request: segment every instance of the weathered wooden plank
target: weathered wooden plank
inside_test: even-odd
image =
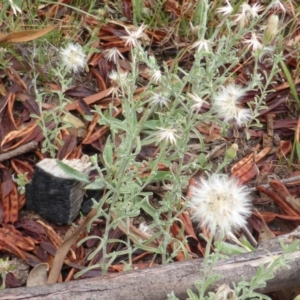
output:
[[[26,288],[9,289],[0,291],[0,300],[19,299],[26,299],[35,300],[39,299],[48,300],[61,300],[70,299],[74,300],[95,299],[109,299],[138,300],[143,299],[152,300],[166,299],[166,295],[173,291],[179,299],[186,299],[186,290],[191,289],[195,291],[194,282],[200,279],[200,270],[203,266],[202,259],[188,261],[175,263],[142,270],[104,276],[97,278],[74,281],[60,284],[49,285]],[[257,269],[260,265],[268,264],[274,258],[274,254],[279,256],[280,252],[271,248],[271,252],[259,250],[251,253],[235,256],[219,262],[214,269],[214,274],[218,274],[223,277],[215,284],[210,289],[215,290],[219,285],[224,283],[229,285],[233,282],[239,282],[243,276],[248,280],[255,276]],[[269,281],[266,287],[260,290],[260,292],[269,292],[300,285],[300,252],[299,250],[291,254],[291,258],[295,259],[290,269],[282,269],[277,271],[276,277]]]

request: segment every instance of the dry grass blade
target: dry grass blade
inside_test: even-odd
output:
[[[6,34],[0,34],[0,42],[10,42],[17,43],[31,41],[43,36],[48,33],[57,28],[59,26],[55,25],[53,26],[49,26],[43,29],[32,30],[28,30],[22,31]]]

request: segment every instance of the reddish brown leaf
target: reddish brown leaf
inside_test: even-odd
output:
[[[76,86],[66,90],[65,95],[67,95],[69,97],[84,98],[93,95],[95,92],[92,90],[84,86],[83,86],[79,85],[81,86]]]
[[[0,201],[0,224],[2,224],[3,223],[4,215],[2,203]]]
[[[13,188],[10,194],[9,193],[10,203],[10,221],[11,223],[15,223],[18,219],[19,213],[19,208],[18,206],[19,202],[18,197],[18,193],[17,188],[15,183],[13,187]]]
[[[18,85],[26,91],[27,91],[27,87],[26,83],[22,80],[17,71],[15,70],[10,66],[6,68],[6,74],[11,81]]]
[[[269,183],[270,185],[273,189],[282,199],[287,199],[285,198],[291,196],[289,192],[283,183],[279,181],[275,180],[271,180]]]
[[[109,128],[108,126],[103,126],[89,137],[89,139],[85,139],[82,143],[83,144],[91,144],[97,140],[102,136],[108,132]],[[118,110],[114,113],[113,117],[116,118],[122,111],[121,107],[120,109],[119,107]]]
[[[131,0],[122,0],[121,3],[122,3],[121,10],[124,17],[126,17],[126,19],[131,20],[132,20],[133,14],[132,9],[132,5],[133,5]]]
[[[184,240],[184,236],[179,236],[180,232],[180,230],[179,226],[175,223],[174,222],[171,226],[170,231],[172,235],[174,238],[179,240],[182,241]],[[187,259],[182,251],[178,251],[176,255],[176,260],[179,261],[184,261]],[[176,243],[174,242],[176,241],[172,240],[169,245],[170,249],[174,252]],[[189,253],[191,252],[190,248],[188,244],[184,245]],[[188,258],[191,259],[191,257]]]
[[[52,227],[41,220],[37,220],[36,222],[41,225],[42,225],[47,235],[47,236],[54,246],[57,248],[60,246],[63,241],[61,237],[54,231]]]
[[[198,239],[196,234],[194,230],[194,227],[191,222],[189,213],[186,211],[177,217],[182,221],[182,222],[185,229],[184,233],[185,231],[186,236],[193,238],[193,239],[196,243],[197,246],[196,246],[200,253],[204,256],[205,250],[202,246]]]
[[[20,287],[22,285],[20,281],[17,279],[16,278],[14,274],[12,273],[8,273],[6,277],[5,286],[6,288],[11,287]]]
[[[271,173],[274,168],[274,155],[272,155],[268,157],[266,161],[265,160],[260,170],[261,174],[264,174]]]
[[[102,231],[98,226],[96,227],[92,227],[92,229],[90,231],[90,236],[96,236],[101,237],[103,236]],[[95,239],[90,239],[85,242],[86,247],[90,248],[96,246],[96,244],[98,244],[100,240],[97,238],[93,238]]]
[[[10,97],[13,95],[10,93],[9,92],[9,96],[4,98],[4,101],[0,102],[0,141],[3,141],[4,137],[11,131],[16,129],[15,128],[14,122],[12,122],[11,118],[8,111],[9,109],[7,106],[8,101],[9,103]],[[3,146],[1,150],[5,150],[3,148]],[[2,107],[3,109],[1,112]]]
[[[23,254],[27,263],[31,266],[33,267],[38,264],[43,262],[43,261],[39,259],[39,258],[32,254],[27,252],[23,252]]]
[[[74,277],[76,270],[76,268],[71,268],[70,272],[69,273],[64,282],[66,282],[71,281]]]
[[[253,162],[244,165],[238,170],[234,173],[232,173],[231,177],[234,178],[238,179],[238,180],[240,183],[241,184],[248,182],[250,180],[257,174],[256,169]]]
[[[142,259],[146,257],[147,256],[151,255],[153,253],[151,252],[144,252],[134,257],[132,260],[133,264],[135,262],[137,262]]]
[[[94,112],[94,116],[93,119],[88,128],[87,133],[85,139],[81,142],[84,143],[88,140],[89,140],[89,139],[98,123],[99,117],[100,117],[99,114],[95,113]]]
[[[291,216],[295,216],[299,217],[300,215],[300,213],[296,212],[287,202],[274,192],[262,186],[258,186],[257,189],[259,191],[263,193],[269,197],[274,200],[279,207],[286,215]]]
[[[13,114],[13,109],[16,97],[15,98],[15,94],[10,94],[10,96],[7,103],[7,116],[10,120],[11,124],[13,127],[13,129],[16,129],[17,127]]]
[[[28,180],[32,178],[34,172],[33,168],[28,162],[17,159],[11,159],[11,163],[12,167],[17,174],[20,174],[25,175],[25,173],[27,173],[26,178]]]
[[[3,221],[4,223],[8,223],[10,220],[10,199],[8,194],[7,196],[3,197],[2,198],[3,215]]]
[[[42,261],[47,262],[49,261],[49,259],[47,251],[46,252],[44,248],[40,246],[36,246],[36,254]]]
[[[262,218],[256,210],[255,209],[252,213],[251,217],[248,218],[248,221],[249,223],[253,228],[255,230],[260,233],[262,225],[261,227],[262,222],[261,218]]]
[[[290,87],[289,83],[288,82],[284,82],[284,83],[280,85],[275,88],[276,91],[280,91],[282,90],[289,89]],[[293,82],[295,85],[300,83],[300,79],[298,78],[296,80],[295,78]]]
[[[45,241],[46,242],[41,242],[40,245],[46,252],[54,257],[57,249],[56,248],[52,243]]]
[[[79,235],[76,242],[75,242],[71,248],[74,252],[76,257],[76,261],[77,261],[85,257],[85,251],[83,247],[84,246],[78,246],[78,243],[84,238],[88,236],[87,232],[85,231],[84,231],[79,234]]]
[[[2,197],[4,197],[8,196],[11,191],[12,191],[14,183],[13,183],[12,179],[8,179],[4,181],[1,183],[1,193]],[[8,171],[6,170],[5,170],[6,172]],[[4,170],[3,171],[4,173]]]
[[[15,229],[13,225],[5,224],[3,224],[4,227],[0,229],[0,242],[5,241],[6,245],[14,245],[25,251],[30,251],[34,249],[35,245],[32,239],[28,237],[23,237],[21,233],[17,230]]]
[[[278,147],[276,151],[276,155],[278,159],[283,158],[281,157],[286,157],[287,154],[291,151],[292,147],[292,142],[290,141],[280,141],[280,145]]]
[[[80,159],[82,156],[83,155],[82,150],[82,146],[80,145],[77,147],[76,147],[68,157],[68,159]]]
[[[289,216],[275,213],[271,212],[260,212],[259,214],[263,217],[266,223],[269,223],[273,222],[275,218],[282,219],[280,220],[293,221],[300,221],[300,216]],[[255,211],[253,214],[257,214]]]
[[[26,108],[30,114],[35,114],[38,116],[40,116],[40,110],[35,98],[35,97],[27,95],[22,93],[18,93],[17,95],[18,99],[22,101],[23,104]]]
[[[15,255],[20,258],[21,258],[25,261],[27,261],[27,260],[24,254],[27,252],[24,252],[12,243],[10,243],[7,241],[2,239],[1,234],[0,236],[0,248],[2,251],[6,251]]]
[[[298,118],[295,134],[295,139],[299,145],[300,143],[300,115]]]
[[[275,108],[277,108],[282,104],[286,102],[286,97],[279,97],[281,98],[277,98],[272,101],[268,102],[268,108],[264,110],[261,110],[260,113],[261,116],[268,113],[274,113],[278,114],[280,112]],[[283,108],[283,112],[286,112],[285,108],[284,110]],[[274,128],[275,129],[276,129],[275,125]]]
[[[4,223],[8,223],[10,220],[10,194],[12,191],[14,187],[14,183],[11,178],[6,180],[4,179],[9,176],[9,172],[7,170],[3,170],[3,176],[2,174],[3,181],[1,184],[1,193],[2,197],[1,202],[2,200],[3,214],[3,219]]]
[[[63,146],[59,145],[57,154],[57,158],[61,160],[68,157],[69,154],[73,151],[77,144],[77,137],[71,134],[69,135],[65,135],[62,140],[63,140]]]
[[[27,233],[29,232],[36,233],[40,235],[42,235],[46,236],[46,232],[44,228],[41,224],[39,224],[35,221],[31,219],[25,218],[27,219],[23,219],[17,222],[15,225],[16,228],[20,228],[25,229]]]
[[[271,151],[271,147],[266,147],[257,154],[255,156],[253,153],[249,155],[245,158],[243,159],[232,167],[232,171],[235,170],[232,174],[231,176],[237,178],[238,178],[241,183],[246,183],[257,175],[258,171],[257,167],[252,160],[254,159],[255,163],[259,162],[261,160]]]
[[[165,11],[173,14],[174,16],[179,17],[181,16],[181,7],[178,1],[172,0],[168,0],[164,2],[164,7]]]
[[[93,104],[98,101],[106,97],[112,92],[112,88],[110,88],[95,94],[87,97],[83,99],[87,105],[89,105]],[[74,110],[76,109],[77,101],[75,101],[70,104],[66,105],[65,109],[66,108],[68,110]]]
[[[26,203],[26,200],[25,193],[20,195],[19,196],[19,200],[18,207],[20,211],[25,205]]]
[[[34,123],[30,123],[30,124],[21,130],[13,131],[8,134],[4,139],[2,142],[2,147],[7,151],[11,149],[13,149],[30,142],[34,141],[38,142],[44,139],[44,137],[41,129],[38,125]],[[52,122],[47,123],[46,126],[49,130],[52,130],[56,126],[54,121],[50,121]],[[12,141],[19,138],[21,139],[12,146],[11,146],[5,147],[10,144],[8,143]]]
[[[2,142],[1,145],[3,147],[10,142],[23,137],[27,135],[31,135],[31,134],[37,126],[35,123],[32,123],[21,129],[22,130],[17,130],[9,132],[5,137]],[[8,148],[7,150],[14,148],[15,148],[20,145],[15,144],[14,146]]]
[[[97,82],[98,82],[98,86],[99,90],[101,90],[102,91],[107,89],[106,83],[105,82],[100,74],[93,68],[90,69],[90,70],[96,78]]]
[[[232,166],[231,171],[232,174],[236,172],[242,168],[240,167],[242,167],[251,163],[252,160],[253,162],[253,153],[251,153],[249,154],[241,160]]]

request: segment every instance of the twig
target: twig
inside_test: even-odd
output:
[[[35,149],[37,149],[38,145],[38,143],[34,141],[33,141],[21,146],[16,149],[10,151],[5,153],[0,154],[0,162],[4,161],[16,156],[29,152]]]

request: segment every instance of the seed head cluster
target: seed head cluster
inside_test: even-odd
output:
[[[246,220],[251,214],[251,200],[249,194],[244,187],[239,185],[235,179],[229,179],[226,175],[218,174],[214,174],[207,180],[202,179],[200,186],[191,188],[191,201],[190,205],[193,210],[192,220],[197,223],[201,227],[203,226],[214,236],[218,230],[222,238],[231,232],[239,229],[245,226],[247,221]]]
[[[84,69],[86,61],[86,56],[81,46],[82,45],[69,43],[64,49],[61,49],[60,53],[63,65],[68,69],[71,70],[75,73]]]
[[[218,117],[223,119],[224,123],[228,123],[234,120],[238,126],[240,126],[248,122],[251,118],[251,113],[250,109],[242,108],[240,102],[240,98],[245,95],[245,90],[241,87],[237,85],[233,84],[229,84],[229,85],[220,89],[218,93],[217,92],[213,99],[214,101],[214,107]]]
[[[159,131],[157,132],[157,136],[158,142],[164,141],[171,144],[176,144],[179,137],[176,133],[177,133],[177,129],[167,128],[158,127]]]
[[[125,40],[125,46],[128,46],[134,48],[139,46],[140,40],[146,39],[145,31],[147,27],[146,25],[142,24],[140,27],[136,28],[134,28],[130,30],[126,27],[125,28],[127,35],[125,36],[120,37],[124,40]]]

